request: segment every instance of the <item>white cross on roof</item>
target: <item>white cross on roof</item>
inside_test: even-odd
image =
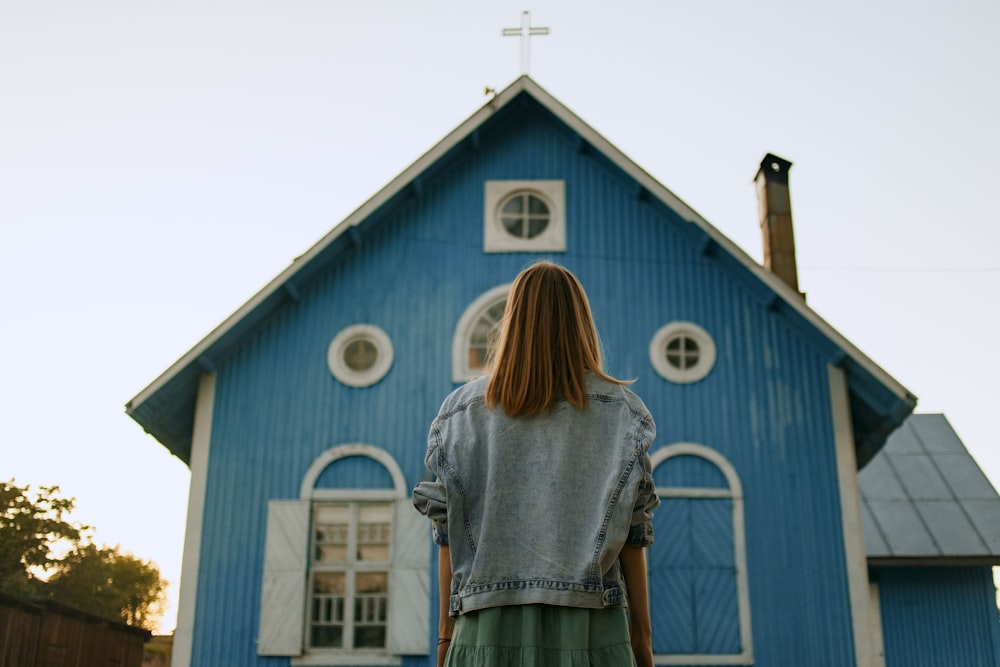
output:
[[[537,35],[549,35],[549,27],[531,27],[530,22],[530,12],[523,11],[521,17],[521,26],[518,28],[504,28],[502,31],[502,36],[519,36],[521,39],[520,47],[521,69],[522,74],[528,74],[530,66],[530,37]]]

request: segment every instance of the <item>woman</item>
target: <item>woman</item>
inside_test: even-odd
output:
[[[652,543],[652,510],[658,503],[651,476],[648,451],[656,426],[641,400],[619,381],[602,372],[598,339],[586,294],[574,274],[551,262],[539,262],[522,271],[511,286],[496,350],[485,375],[448,395],[431,427],[425,462],[436,481],[420,483],[414,490],[414,506],[430,518],[439,552],[440,608],[438,666],[555,665],[562,667],[652,665],[645,554],[644,548]]]

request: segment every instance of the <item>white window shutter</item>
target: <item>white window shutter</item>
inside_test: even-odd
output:
[[[398,655],[429,655],[430,573],[430,526],[428,520],[417,512],[411,500],[407,498],[396,502],[392,535],[392,569],[390,574],[387,648],[389,652]]]
[[[257,651],[259,655],[298,656],[302,654],[305,616],[305,602],[308,556],[310,513],[310,501],[273,500],[268,503],[267,526]]]

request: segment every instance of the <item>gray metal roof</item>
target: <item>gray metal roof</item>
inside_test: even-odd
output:
[[[865,541],[869,561],[926,560],[1000,564],[1000,497],[942,414],[913,414],[889,437],[886,445],[859,474]]]

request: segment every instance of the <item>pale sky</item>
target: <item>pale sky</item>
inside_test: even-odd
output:
[[[73,519],[96,526],[96,539],[157,562],[172,588],[164,630],[174,627],[189,475],[187,469],[124,414],[123,405],[292,261],[486,101],[484,87],[503,88],[519,75],[519,40],[501,37],[501,28],[518,26],[522,9],[552,33],[531,40],[531,74],[535,80],[755,258],[762,257],[752,176],[767,151],[789,159],[800,284],[811,307],[920,398],[919,412],[943,412],[996,486],[1000,481],[995,410],[1000,406],[1000,312],[1000,216],[994,197],[1000,173],[1000,7],[996,0],[851,0],[829,3],[776,0],[623,1],[537,0],[530,5],[509,2],[288,0],[277,2],[206,0],[172,2],[0,0],[0,398],[0,478],[34,486],[55,484],[78,501]]]

